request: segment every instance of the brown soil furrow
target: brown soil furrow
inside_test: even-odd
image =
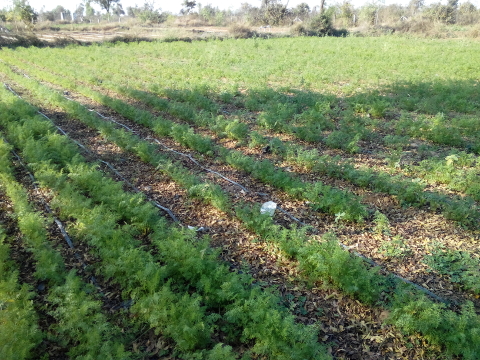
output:
[[[121,290],[117,286],[105,281],[99,273],[94,271],[99,260],[94,253],[95,251],[88,245],[74,238],[70,237],[74,247],[70,248],[56,223],[50,221],[49,232],[49,239],[52,240],[53,246],[63,257],[67,271],[74,270],[85,282],[93,284],[101,295],[104,311],[113,313],[118,311],[123,300],[121,294]],[[28,191],[30,203],[35,205],[36,210],[40,212],[46,212],[45,206],[50,200],[52,196],[47,189],[40,189],[36,191],[29,175],[24,168],[19,168],[16,176],[19,181]],[[68,229],[68,221],[63,223],[64,227]],[[53,216],[56,216],[54,210]],[[49,216],[48,211],[46,216]]]
[[[310,288],[305,286],[294,264],[282,258],[274,247],[264,243],[252,242],[253,235],[245,231],[238,221],[205,204],[182,197],[179,201],[174,198],[181,191],[168,180],[160,178],[153,167],[144,164],[138,159],[123,152],[114,145],[107,143],[93,132],[89,131],[76,121],[68,119],[60,112],[53,109],[49,109],[44,111],[73,138],[89,148],[98,158],[108,161],[126,178],[140,189],[146,189],[152,197],[161,194],[157,199],[172,209],[181,220],[188,219],[190,223],[208,227],[208,233],[212,240],[212,245],[221,247],[221,258],[230,263],[231,269],[247,269],[261,286],[277,286],[285,300],[299,321],[306,323],[321,321],[320,341],[329,341],[333,355],[339,359],[350,359],[417,358],[421,356],[428,358],[435,358],[436,350],[420,343],[419,337],[404,338],[399,332],[383,323],[386,313],[381,309],[367,307],[354,300],[328,288]],[[407,349],[404,344],[409,341],[421,344]],[[191,162],[187,161],[183,164],[191,167]],[[330,222],[325,220],[325,227]]]
[[[321,232],[334,231],[343,243],[355,246],[358,252],[372,259],[385,269],[425,287],[443,297],[455,302],[462,302],[466,299],[471,300],[480,308],[480,301],[473,293],[463,294],[459,286],[450,284],[448,280],[428,271],[428,267],[423,262],[423,257],[429,253],[434,243],[442,243],[453,249],[466,250],[475,253],[478,249],[472,233],[459,228],[451,221],[447,221],[441,216],[422,209],[411,208],[402,208],[395,197],[357,187],[346,181],[316,175],[305,172],[299,176],[306,182],[320,181],[344,190],[348,190],[364,198],[364,203],[372,206],[386,215],[390,220],[393,235],[402,235],[412,250],[408,257],[390,258],[383,256],[379,250],[383,244],[391,242],[391,238],[374,236],[369,235],[374,225],[371,218],[364,224],[336,224],[331,216],[314,212],[303,201],[293,200],[284,193],[252,179],[246,174],[220,162],[201,156],[201,165],[216,171],[241,184],[254,193],[270,194],[262,198],[257,196],[249,199],[258,202],[273,200],[303,222],[313,226]],[[199,158],[195,152],[179,145],[169,138],[159,138],[149,130],[95,103],[95,109],[103,115],[107,114],[128,127],[144,138],[157,138],[168,147],[180,152]],[[206,173],[205,178],[220,185],[232,196],[232,200],[246,200],[247,196],[241,196],[236,187],[210,173]],[[247,148],[237,148],[234,141],[225,141],[222,145],[239,150],[260,160],[268,156],[258,151]],[[276,220],[289,227],[292,219],[278,212]],[[77,94],[69,96],[83,104],[91,106],[91,101]],[[178,157],[185,167],[192,168],[194,164],[182,157]],[[286,167],[293,168],[289,163]]]
[[[423,256],[429,253],[432,244],[440,242],[431,228],[418,227],[414,237],[408,238],[409,246],[417,251],[410,253],[414,256],[406,259],[385,258],[379,251],[382,244],[390,240],[370,236],[369,241],[365,241],[364,232],[372,228],[373,224],[369,221],[363,226],[353,225],[349,224],[340,227],[340,231],[333,223],[333,217],[312,212],[304,202],[293,200],[288,196],[254,180],[242,172],[202,156],[202,165],[219,172],[238,182],[257,193],[271,193],[270,197],[256,200],[272,200],[278,203],[301,221],[314,226],[318,228],[320,232],[333,231],[340,237],[341,241],[347,244],[356,244],[357,250],[364,255],[372,258],[380,265],[386,269],[419,284],[424,284],[428,278],[429,289],[450,299],[453,294],[450,284],[445,291],[445,280],[433,273],[427,272],[427,267],[422,263]],[[429,214],[422,210],[409,208],[407,212],[401,208],[394,197],[359,188],[345,181],[312,174],[305,173],[300,175],[303,181],[320,181],[339,188],[349,190],[368,199],[367,204],[372,205],[386,215],[392,214],[404,224],[408,224],[409,215],[415,217],[418,212],[424,217],[426,223],[431,224],[433,228],[444,227],[445,219],[434,214]],[[155,134],[148,129],[120,116],[111,110],[100,105],[87,98],[77,94],[69,94],[69,97],[99,112],[104,116],[108,116],[127,126],[144,138],[156,138]],[[173,140],[162,138],[161,142],[167,146],[195,157],[195,152],[177,145]],[[243,152],[256,157],[260,160],[268,156],[254,149],[242,148]],[[460,241],[451,244],[465,244],[463,249],[471,243],[472,233],[466,232]],[[207,174],[206,178],[213,182],[219,183],[227,190],[232,190],[230,183],[226,188],[224,181],[217,178],[212,174]],[[277,220],[284,224],[288,225],[292,220],[286,216],[277,216]],[[457,227],[451,222],[447,222],[451,231],[459,236]],[[227,140],[223,145],[232,148],[236,147],[235,141]],[[478,303],[477,297],[470,293],[466,295],[468,299]],[[209,137],[213,135],[208,130],[195,128]],[[238,198],[238,191],[234,191],[232,199]],[[182,162],[187,168],[193,164],[187,164],[183,157]],[[391,222],[391,226],[398,228],[398,224]],[[462,301],[462,296],[451,301]],[[471,244],[470,248],[475,248],[475,244]],[[294,166],[284,166],[290,169]],[[141,107],[148,110],[143,104]],[[408,213],[402,216],[403,211]],[[411,232],[408,228],[405,232]],[[132,105],[138,106],[136,102]]]
[[[277,286],[287,305],[291,307],[298,320],[307,324],[317,321],[321,322],[321,340],[331,342],[332,353],[339,359],[348,359],[362,349],[362,359],[381,359],[388,353],[392,355],[402,350],[388,350],[402,347],[399,333],[390,327],[381,324],[382,310],[365,307],[354,300],[343,296],[333,289],[319,288],[310,289],[303,284],[294,263],[290,263],[279,255],[275,248],[267,244],[252,242],[255,236],[245,231],[238,221],[210,206],[189,200],[185,197],[176,197],[178,189],[171,187],[172,191],[168,191],[160,178],[156,177],[155,169],[144,164],[139,164],[139,160],[117,149],[108,153],[108,157],[103,157],[102,152],[95,152],[96,146],[94,141],[102,141],[95,137],[81,137],[81,130],[75,140],[85,143],[101,159],[106,159],[125,177],[140,189],[146,188],[153,199],[157,193],[162,193],[162,200],[175,205],[171,207],[183,223],[189,220],[193,226],[206,226],[213,245],[221,248],[221,258],[229,263],[232,269],[238,271],[248,271],[258,282],[262,286]],[[413,357],[417,350],[409,349]],[[68,132],[68,128],[62,123],[62,128]],[[167,188],[170,182],[166,181]]]

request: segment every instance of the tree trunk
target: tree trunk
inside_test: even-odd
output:
[[[323,14],[324,10],[325,0],[321,0],[320,5],[320,10],[319,8],[320,15]]]

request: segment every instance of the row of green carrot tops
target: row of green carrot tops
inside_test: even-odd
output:
[[[315,271],[311,270],[314,281],[320,277],[329,279],[348,293],[354,294],[361,298],[375,302],[379,299],[378,283],[388,283],[387,280],[369,270],[359,259],[355,260],[347,253],[342,251],[335,242],[319,243],[311,243],[301,238],[302,231],[279,229],[265,218],[258,222],[253,221],[244,216],[247,222],[257,224],[252,226],[258,232],[262,233],[262,229],[266,229],[263,238],[269,241],[276,241],[279,230],[283,233],[279,242],[279,246],[283,246],[284,251],[291,256],[296,257],[300,264],[304,261],[304,269],[308,267],[305,262],[312,261]],[[472,329],[478,328],[478,319],[474,314],[474,310],[466,306],[462,315],[456,315],[452,311],[443,309],[442,305],[434,304],[430,301],[425,299],[411,303],[412,298],[398,296],[394,298],[401,302],[392,301],[389,306],[393,304],[396,309],[395,313],[399,320],[396,324],[403,324],[402,327],[411,331],[418,329],[434,342],[447,344],[449,351],[457,353],[462,352],[468,356],[470,350],[461,349],[447,339],[452,338],[449,334],[452,329],[468,334],[467,337],[471,338],[475,333]],[[323,258],[321,248],[322,246],[328,249],[328,246],[338,249],[338,255],[332,259],[338,260],[338,257],[344,256],[344,261],[337,261],[332,264],[326,250]],[[423,325],[422,314],[428,312],[435,314],[435,321]],[[81,113],[70,113],[72,117],[84,118],[93,116],[89,111]],[[67,111],[70,103],[57,94],[58,104],[62,104]],[[450,323],[446,334],[442,327],[448,317]],[[466,327],[459,319],[469,318],[469,323]],[[334,263],[344,264],[348,262],[348,266],[337,267]],[[403,290],[399,292],[404,295],[411,290]],[[358,284],[360,278],[367,281]],[[236,212],[242,217],[242,210]],[[298,239],[295,241],[288,241],[289,238]],[[398,291],[403,287],[397,286]],[[408,312],[413,310],[414,315]],[[143,153],[144,158],[148,156]],[[350,273],[349,277],[344,275]],[[77,110],[81,108],[77,106]]]
[[[248,142],[252,146],[269,144],[272,150],[282,159],[307,168],[312,172],[346,180],[357,186],[368,188],[378,192],[383,192],[396,196],[402,204],[417,206],[428,206],[432,211],[441,210],[446,218],[457,221],[463,225],[474,228],[478,226],[479,210],[475,201],[479,195],[480,181],[472,174],[477,172],[476,166],[465,172],[457,169],[466,161],[458,161],[458,166],[452,168],[453,161],[447,162],[451,172],[450,184],[454,179],[463,178],[462,182],[454,183],[473,197],[448,196],[440,192],[425,191],[426,184],[418,181],[365,167],[359,168],[338,158],[326,155],[320,156],[316,149],[306,150],[294,143],[284,142],[277,138],[268,139],[255,132],[250,133]],[[298,187],[291,174],[274,168],[274,164],[266,160],[259,163],[235,150],[229,150],[219,145],[215,145],[210,138],[198,135],[185,125],[180,125],[161,117],[156,117],[149,112],[130,105],[121,100],[109,97],[84,86],[76,84],[70,76],[65,75],[59,77],[40,70],[30,69],[31,73],[71,90],[78,91],[84,95],[113,109],[129,119],[151,128],[159,135],[173,137],[183,145],[188,146],[202,153],[219,158],[231,165],[247,172],[263,181],[267,181],[284,190],[292,189],[291,194],[295,196],[302,187]],[[196,126],[207,126],[219,135],[225,134],[235,139],[247,138],[248,130],[246,124],[203,113],[197,114],[194,109],[187,104],[177,103],[172,104],[165,100],[141,91],[131,90],[123,93],[158,109],[166,110],[171,114]],[[351,196],[325,187],[322,189],[329,189],[331,199],[336,196],[335,206],[328,204],[312,204],[318,208],[334,214],[344,214],[346,220],[361,219],[366,215],[365,210]],[[470,164],[475,166],[476,160],[460,154],[454,159],[470,158]],[[115,86],[115,90],[122,92],[122,86]],[[308,196],[306,200],[312,202],[313,196]],[[320,188],[321,182],[317,182]],[[113,85],[107,89],[112,89]]]
[[[301,82],[314,84],[318,90],[325,88],[332,92],[341,90],[349,94],[351,89],[375,87],[384,84],[399,83],[399,88],[431,79],[434,84],[427,83],[419,89],[405,88],[399,92],[409,104],[415,104],[415,111],[451,112],[466,113],[479,106],[474,101],[475,92],[460,86],[453,93],[443,90],[443,83],[465,82],[475,76],[477,68],[472,43],[460,43],[453,41],[447,44],[434,41],[390,39],[311,39],[275,39],[259,42],[251,40],[185,44],[181,43],[163,44],[153,43],[119,44],[108,46],[72,46],[60,49],[48,49],[22,48],[14,50],[21,56],[39,61],[67,61],[95,67],[112,67],[122,71],[127,69],[136,74],[163,74],[158,80],[162,87],[173,87],[177,84],[182,88],[196,85],[221,91],[245,84],[248,88],[263,87],[266,76],[271,83],[294,87]],[[445,56],[445,47],[451,49],[451,56]],[[343,67],[336,66],[340,58]],[[412,67],[412,56],[416,65]],[[388,49],[380,52],[379,48]]]
[[[0,320],[2,325],[0,328],[0,340],[2,344],[0,351],[1,358],[12,359],[16,358],[21,359],[25,358],[29,355],[32,348],[36,346],[42,337],[38,327],[38,317],[33,305],[32,298],[36,295],[28,285],[20,283],[18,267],[11,261],[9,243],[11,240],[5,234],[3,227],[0,230],[0,299],[2,306],[0,314]],[[0,162],[3,169],[6,164],[3,156],[5,143],[0,142]]]
[[[358,143],[361,139],[367,140],[378,136],[373,129],[380,127],[384,130],[394,128],[398,135],[387,135],[384,139],[385,143],[398,145],[398,141],[409,137],[399,135],[406,132],[415,137],[426,138],[435,142],[459,146],[463,148],[468,147],[472,150],[478,146],[478,139],[464,140],[467,136],[475,136],[478,132],[478,122],[472,117],[449,121],[444,115],[440,114],[431,118],[427,117],[423,119],[413,118],[407,114],[390,122],[380,118],[385,111],[385,104],[382,110],[380,105],[371,109],[361,104],[355,104],[355,111],[342,109],[331,96],[319,96],[314,93],[304,93],[292,90],[295,96],[285,94],[285,92],[266,89],[252,90],[245,96],[235,96],[233,101],[248,109],[259,111],[258,124],[267,127],[290,133],[300,138],[315,141],[322,140],[328,146],[341,148],[353,152],[360,150]],[[208,112],[218,112],[221,107],[208,98],[205,94],[215,97],[215,93],[203,88],[188,90],[180,89],[170,90],[158,85],[162,78],[152,78],[152,71],[131,74],[131,69],[126,70],[121,66],[102,66],[102,64],[79,66],[77,62],[67,62],[59,68],[57,61],[39,56],[36,62],[64,76],[70,76],[74,73],[83,75],[76,77],[93,84],[110,88],[128,88],[147,89],[160,96],[166,96],[179,101],[187,101]],[[190,116],[196,112],[176,104],[170,104],[171,109]],[[341,118],[336,126],[332,121],[333,117]],[[451,154],[444,155],[442,159],[449,155],[456,155],[459,150],[454,149]],[[321,135],[322,130],[328,130],[329,135],[325,137]],[[13,52],[10,55],[24,61],[17,53]],[[471,191],[469,186],[462,186],[461,191]],[[366,111],[368,116],[359,116],[354,114],[364,114]],[[69,58],[67,52],[64,57]]]
[[[148,119],[148,113],[140,111],[139,114],[134,111],[137,109],[133,109],[131,113],[129,115],[131,116],[132,113],[137,114],[139,118],[144,119],[144,122],[146,121],[145,119]],[[469,286],[472,288],[477,288],[473,282],[473,287]],[[125,105],[121,102],[118,102],[121,104],[117,106]],[[472,281],[467,282],[471,285],[472,283]],[[341,195],[340,193],[339,195]],[[128,117],[128,114],[127,115]],[[181,142],[181,139],[180,140]]]
[[[132,109],[128,109],[132,111],[126,116],[132,116],[132,113],[135,114],[135,118],[139,118],[143,120],[143,122],[146,122],[149,118],[149,114],[151,118],[152,117],[151,114],[146,113],[148,112],[142,111],[134,108]],[[115,104],[119,105],[117,107],[124,105],[126,105],[119,101],[118,104],[116,103],[118,102],[113,102],[115,106]],[[409,194],[412,196],[415,194]],[[109,102],[112,103],[112,102],[113,101]],[[199,141],[200,143],[202,142],[200,141]],[[367,179],[368,181],[368,176]],[[421,187],[420,190],[422,189]]]
[[[174,341],[179,352],[186,358],[236,358],[231,346],[249,343],[251,353],[261,354],[273,358],[329,358],[324,349],[318,342],[315,328],[295,324],[292,316],[279,306],[280,300],[276,295],[252,285],[251,277],[230,272],[226,266],[219,264],[216,252],[209,249],[207,239],[195,240],[194,234],[171,226],[157,215],[156,209],[141,196],[124,193],[120,185],[106,178],[91,165],[84,162],[73,144],[65,138],[54,133],[52,125],[34,115],[34,109],[28,105],[15,102],[13,106],[6,109],[6,121],[13,121],[7,125],[9,141],[20,148],[22,156],[31,168],[40,184],[54,191],[51,205],[62,218],[75,219],[67,228],[77,241],[85,241],[95,249],[95,254],[101,261],[97,268],[99,275],[121,286],[125,297],[133,299],[135,304],[129,310],[143,322]],[[152,246],[156,248],[155,255],[142,249],[134,235],[148,232]]]
[[[18,275],[13,272],[3,288],[2,301],[6,306],[2,310],[2,326],[0,330],[0,336],[2,340],[1,357],[5,359],[28,359],[39,349],[43,350],[40,344],[46,339],[60,347],[67,350],[72,358],[93,358],[103,357],[110,359],[118,358],[123,359],[133,358],[131,353],[124,349],[126,339],[122,334],[121,328],[110,322],[102,311],[103,304],[95,295],[95,289],[77,275],[75,269],[67,271],[64,260],[61,255],[52,245],[46,228],[51,220],[33,208],[29,199],[27,190],[15,179],[11,153],[12,147],[2,140],[0,151],[1,164],[0,176],[5,194],[12,204],[14,211],[11,217],[17,220],[17,226],[22,235],[23,245],[32,256],[35,270],[34,276],[47,290],[45,297],[47,313],[56,321],[49,329],[41,329],[39,322],[40,316],[37,311],[43,307],[38,302],[38,295],[33,288],[33,284],[24,284],[13,287],[12,280]],[[1,244],[5,251],[5,265],[10,266],[11,260],[8,256],[8,242]]]
[[[222,146],[217,146],[209,139],[194,133],[187,125],[180,125],[164,119],[156,119],[148,112],[139,110],[124,103],[107,97],[105,101],[111,100],[110,104],[116,110],[123,110],[122,113],[133,118],[138,122],[153,128],[155,132],[172,137],[184,145],[189,146],[202,153],[213,155],[231,165],[245,171],[260,180],[287,192],[292,196],[310,201],[312,207],[332,214],[343,213],[346,220],[360,220],[367,215],[365,206],[361,205],[358,198],[344,191],[332,188],[319,181],[313,184],[304,182],[298,177],[284,170],[276,168],[274,164],[267,160],[259,161],[236,150],[230,150]],[[30,79],[24,79],[10,71],[11,75],[16,77],[17,81],[27,81]],[[6,66],[4,71],[9,71]]]
[[[298,138],[315,142],[322,141],[329,147],[340,148],[352,152],[360,150],[358,142],[376,137],[374,129],[380,127],[387,129],[393,128],[400,134],[408,129],[410,136],[425,138],[444,144],[455,145],[463,148],[474,145],[465,143],[462,138],[480,133],[477,122],[473,118],[469,120],[461,119],[459,126],[463,132],[457,135],[459,129],[453,129],[448,125],[444,115],[439,115],[424,121],[408,118],[393,121],[384,125],[380,125],[379,114],[372,113],[373,118],[355,116],[352,112],[335,110],[334,100],[326,97],[319,101],[318,95],[297,93],[296,96],[288,96],[281,92],[270,90],[250,91],[247,99],[239,100],[242,107],[260,112],[257,123],[260,127],[288,133]],[[149,79],[141,74],[134,76],[128,72],[113,71],[109,68],[98,68],[82,68],[82,78],[89,83],[118,92],[144,102],[152,101],[146,92],[133,90],[147,87],[156,96],[155,105],[158,109],[167,111],[171,114],[185,120],[195,121],[196,110],[190,104],[210,113],[219,113],[221,106],[202,94],[202,90],[171,90],[160,87],[156,82],[152,85],[146,83]],[[448,172],[437,171],[438,176],[433,179],[450,185],[456,190],[465,192],[479,198],[479,183],[476,176],[477,167],[465,170],[465,165],[447,160]],[[230,128],[226,129],[221,116],[209,120],[219,134],[224,134],[243,141],[247,136],[247,126],[238,126],[238,119],[228,122]],[[397,148],[410,137],[398,135],[385,135],[384,140],[385,144]],[[445,162],[445,158],[451,155],[465,158],[465,155],[471,159],[474,155],[455,149],[445,154],[441,152],[437,160]],[[67,64],[59,72],[64,76],[71,77],[72,71]],[[418,175],[424,173],[422,167],[409,166],[409,171]],[[165,96],[176,101],[159,101],[158,96]],[[456,140],[440,141],[444,135],[450,137],[454,136]],[[97,76],[102,76],[107,78],[99,83]],[[258,132],[253,132],[255,139],[258,143]],[[339,119],[339,124],[335,125],[334,117]],[[329,136],[321,136],[326,129]],[[49,66],[49,71],[59,71],[53,68]],[[428,165],[429,160],[425,160],[423,165]],[[188,104],[178,104],[177,100]],[[76,66],[75,73],[80,70]],[[197,125],[201,125],[201,121],[197,121]],[[437,119],[442,116],[442,122]]]
[[[450,120],[442,113],[432,117],[416,118],[406,115],[392,121],[382,123],[379,118],[384,115],[386,104],[383,109],[372,107],[365,109],[365,105],[356,104],[354,112],[341,110],[332,97],[324,96],[320,97],[313,93],[294,92],[295,96],[288,96],[283,92],[268,90],[250,91],[246,97],[241,96],[230,99],[229,103],[235,102],[240,107],[259,112],[257,123],[260,127],[287,133],[301,139],[316,142],[320,141],[331,147],[356,152],[360,150],[359,141],[376,138],[375,129],[380,127],[384,130],[394,129],[396,133],[385,135],[383,139],[384,144],[397,150],[409,144],[410,137],[425,139],[441,144],[455,146],[459,148],[446,151],[437,151],[436,158],[423,160],[420,166],[409,165],[408,173],[446,184],[455,190],[465,192],[478,200],[480,196],[480,183],[476,175],[479,164],[476,157],[462,149],[468,148],[471,152],[480,145],[479,139],[464,140],[469,136],[477,136],[480,132],[477,121],[472,117]],[[146,87],[156,96],[155,104],[157,108],[168,111],[172,115],[188,120],[194,119],[196,109],[176,102],[186,102],[204,111],[217,114],[221,112],[221,106],[209,98],[205,94],[215,97],[215,93],[200,89],[191,90],[162,88],[155,79],[154,84],[148,84],[152,80],[150,74],[140,73],[133,75],[131,71],[122,71],[117,68],[85,66],[80,71],[77,63],[74,69],[68,61],[62,69],[44,62],[42,66],[47,66],[49,70],[71,78],[71,74],[81,72],[86,82],[127,95],[144,102],[151,100],[147,93],[134,90]],[[218,133],[225,133],[241,141],[247,137],[247,126],[238,126],[238,120],[228,122],[230,128],[226,129],[221,117],[216,117],[214,126]],[[424,167],[432,168],[433,164],[437,169],[434,175],[426,176]],[[470,159],[468,167],[464,161],[450,161],[457,158]],[[159,101],[158,96],[167,97],[173,101]],[[322,131],[327,131],[330,135],[322,137]],[[340,118],[338,125],[335,124],[334,118]],[[253,132],[256,140],[259,133]],[[357,116],[368,112],[368,116]]]
[[[314,92],[292,90],[276,91],[246,84],[247,88],[256,89],[244,95],[234,88],[229,91],[219,91],[200,82],[188,75],[187,81],[175,80],[172,85],[170,67],[150,57],[148,51],[142,58],[142,62],[132,62],[125,66],[124,56],[112,57],[108,51],[103,52],[80,48],[53,51],[53,53],[31,50],[28,57],[21,52],[10,51],[5,57],[32,58],[36,63],[55,68],[59,73],[83,73],[82,79],[99,84],[107,83],[126,84],[130,87],[146,88],[160,95],[191,102],[207,111],[216,111],[220,107],[208,97],[239,105],[250,110],[261,111],[260,121],[279,128],[283,128],[288,118],[295,119],[299,123],[309,123],[314,131],[314,124],[309,120],[328,117],[342,108],[344,114],[354,113],[370,117],[353,117],[358,123],[341,122],[340,132],[333,131],[328,142],[343,147],[352,142],[350,150],[358,149],[354,135],[347,129],[352,128],[358,131],[364,122],[374,128],[380,125],[379,117],[385,124],[384,129],[394,129],[398,132],[408,132],[411,136],[426,137],[432,141],[456,146],[467,147],[474,151],[479,149],[478,124],[474,117],[467,115],[479,110],[474,101],[465,103],[464,99],[458,99],[458,90],[438,93],[437,85],[433,86],[427,83],[411,85],[410,94],[396,99],[381,95],[381,91],[344,98],[340,101],[331,95],[319,95]],[[432,93],[432,87],[435,94],[429,99],[438,104],[435,111],[418,109],[419,114],[425,111],[425,115],[417,116],[413,113],[410,104],[415,102],[412,97],[416,91],[423,96],[428,92]],[[405,116],[388,122],[384,116],[393,108],[399,108]],[[404,84],[400,84],[394,89],[385,89],[385,92],[405,94]],[[451,118],[445,114],[453,111],[465,114]],[[128,54],[134,46],[120,48]],[[447,94],[457,100],[441,98],[441,94]],[[299,129],[298,131],[308,137],[313,135]],[[368,132],[362,131],[359,135],[369,138]],[[465,109],[458,107],[460,103],[464,104]],[[79,57],[79,52],[85,54]],[[95,61],[90,61],[93,56]]]
[[[122,102],[120,101],[115,101],[111,99],[110,100],[109,102],[110,106],[113,102],[113,107],[115,108],[119,108],[121,112],[123,105],[127,106],[130,111],[127,114],[127,116],[134,116],[134,119],[141,119],[140,123],[148,122],[149,116],[153,119],[152,115],[144,111],[134,108],[130,107]],[[196,142],[192,141],[190,142],[194,144],[193,146],[195,149],[195,144],[204,144],[208,142],[206,141],[200,141],[203,139],[199,139],[201,140]],[[416,192],[407,192],[408,195],[410,195],[410,198],[415,199],[415,196]],[[456,213],[457,215],[462,214],[463,208],[457,208],[459,207],[456,208],[457,212]],[[370,180],[369,179],[368,175],[365,179],[363,179],[362,178],[364,185],[366,180]],[[424,189],[420,187],[419,187],[417,193]],[[179,138],[175,140],[177,140],[181,141],[184,138]],[[423,203],[419,202],[418,201],[417,205],[421,205]],[[473,281],[467,281],[470,285]],[[477,288],[477,286],[472,287],[469,285],[470,288]],[[441,201],[437,201],[437,205],[439,202],[441,205]],[[471,219],[466,220],[470,222]],[[169,125],[167,121],[167,126]],[[151,124],[150,127],[152,127]],[[452,206],[449,207],[452,208]],[[171,126],[171,121],[170,124]]]

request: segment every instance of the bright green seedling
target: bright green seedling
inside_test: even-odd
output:
[[[480,260],[477,258],[473,258],[468,252],[448,249],[441,245],[437,245],[430,254],[425,256],[424,261],[431,269],[441,274],[449,277],[450,281],[457,283],[476,293],[480,293]]]
[[[392,238],[383,242],[378,251],[384,256],[388,258],[402,258],[411,255],[412,251],[406,242],[407,241],[400,236],[401,235],[397,235]]]
[[[384,234],[389,236],[391,235],[390,228],[390,223],[387,216],[383,214],[379,211],[377,210],[374,215],[374,219],[373,221],[375,225],[373,229],[373,230],[377,235],[381,235]]]

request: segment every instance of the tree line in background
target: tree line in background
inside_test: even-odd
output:
[[[325,4],[325,0],[319,0],[319,5],[312,8],[305,2],[290,8],[280,0],[259,0],[259,7],[243,2],[237,10],[224,10],[209,4],[204,5],[194,0],[184,0],[179,15],[164,12],[155,6],[155,0],[147,1],[141,6],[123,8],[120,0],[85,0],[72,12],[60,5],[50,11],[42,7],[38,12],[29,5],[28,0],[14,0],[12,6],[0,9],[0,22],[7,24],[23,23],[26,28],[33,29],[36,23],[48,22],[87,23],[106,21],[117,21],[133,19],[142,23],[157,24],[178,20],[187,24],[197,25],[228,26],[234,24],[241,24],[253,26],[294,26],[299,34],[307,34],[309,29],[329,29],[335,27],[349,28],[359,26],[373,26],[377,25],[388,26],[412,27],[412,24],[436,23],[466,25],[480,23],[480,10],[470,1],[459,3],[459,0],[447,0],[446,4],[438,2],[425,6],[425,0],[411,0],[408,5],[385,5],[379,0],[373,0],[360,7],[354,7],[349,1],[345,0],[341,3]],[[101,7],[101,11],[93,9],[93,2]],[[328,31],[323,31],[323,35],[328,35]]]

